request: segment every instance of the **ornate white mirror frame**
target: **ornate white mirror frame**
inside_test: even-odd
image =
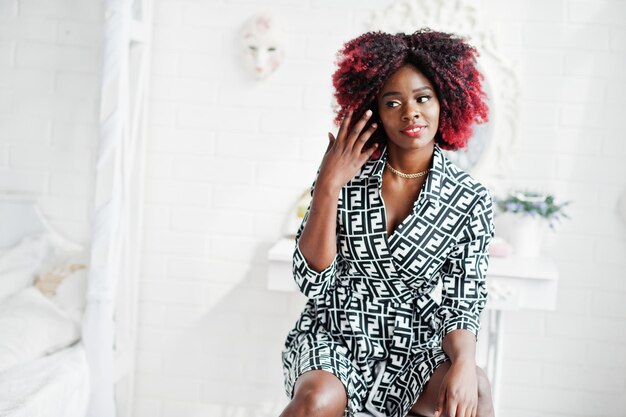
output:
[[[411,33],[420,28],[428,27],[434,30],[454,33],[467,39],[479,52],[478,65],[484,76],[484,89],[488,95],[489,115],[489,122],[475,130],[475,136],[470,140],[467,151],[450,152],[446,154],[462,168],[467,170],[474,176],[495,192],[504,186],[512,165],[511,156],[517,142],[519,113],[519,81],[514,69],[499,53],[494,36],[482,19],[478,10],[471,2],[462,0],[396,0],[384,9],[373,13],[366,25],[368,30],[379,30],[392,33],[402,32]]]

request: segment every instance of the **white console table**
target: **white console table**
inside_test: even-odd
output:
[[[486,371],[491,381],[495,408],[497,412],[498,406],[500,376],[503,342],[502,331],[504,318],[503,311],[526,309],[554,310],[556,306],[558,271],[553,261],[545,258],[528,258],[512,257],[500,258],[491,256],[487,273],[487,284],[489,295],[478,348],[477,361]],[[291,264],[295,241],[289,238],[285,238],[278,241],[268,252],[269,267],[268,272],[268,289],[280,291],[299,291],[292,277]]]

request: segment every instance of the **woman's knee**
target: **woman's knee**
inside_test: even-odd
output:
[[[486,397],[484,396],[491,397],[491,385],[487,375],[481,367],[478,366],[476,367],[477,371],[478,393],[478,397]]]
[[[494,413],[492,396],[491,391],[491,385],[485,372],[479,367],[477,367],[478,395],[478,417],[494,417]]]
[[[284,417],[291,416],[329,417],[334,416],[340,417],[343,416],[347,403],[347,397],[345,389],[342,382],[334,375],[325,371],[309,371],[301,376],[298,380],[294,389],[294,395],[292,400],[286,410],[289,413],[283,413]]]

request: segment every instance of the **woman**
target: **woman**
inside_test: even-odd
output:
[[[487,188],[447,160],[441,150],[464,148],[476,122],[485,122],[488,112],[475,63],[476,50],[456,36],[424,29],[409,35],[369,32],[347,43],[341,51],[333,79],[339,108],[336,120],[341,122],[337,136],[329,134],[329,144],[312,189],[312,201],[296,237],[293,267],[295,281],[309,299],[299,320],[287,338],[283,355],[286,391],[292,400],[280,416],[343,416],[364,410],[375,416],[402,417],[409,415],[469,417],[493,416],[489,382],[474,361],[480,314],[486,300],[485,275],[488,259],[487,249],[493,234],[492,202]],[[436,301],[433,291],[438,282],[442,284],[441,301]]]

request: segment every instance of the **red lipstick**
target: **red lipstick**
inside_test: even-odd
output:
[[[416,138],[420,136],[426,127],[426,125],[422,125],[415,124],[411,125],[410,125],[405,128],[401,130],[401,133],[413,138]]]

